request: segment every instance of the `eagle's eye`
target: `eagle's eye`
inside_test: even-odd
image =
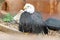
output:
[[[29,7],[31,6],[26,6]]]

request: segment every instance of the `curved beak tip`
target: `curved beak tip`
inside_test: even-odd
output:
[[[25,7],[22,9],[25,10],[27,8]]]

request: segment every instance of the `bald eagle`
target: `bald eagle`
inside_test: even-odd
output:
[[[35,10],[34,6],[32,4],[26,3],[24,7],[24,11],[21,15],[19,22],[19,31],[24,32],[37,33],[37,34],[42,33],[48,34],[48,30],[46,25],[45,25],[43,21],[40,13],[36,11]]]

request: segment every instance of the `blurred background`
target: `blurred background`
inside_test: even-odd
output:
[[[43,16],[43,19],[46,19],[53,16],[52,15],[55,15],[56,16],[57,15],[56,13],[60,13],[60,1],[59,0],[0,0],[0,8],[5,11],[11,13],[12,15],[14,15],[18,13],[18,11],[20,11],[21,9],[23,9],[24,6],[25,5],[25,3],[30,3],[33,4],[35,7],[37,12],[38,11],[41,12],[42,15]],[[56,15],[55,15],[56,14]]]

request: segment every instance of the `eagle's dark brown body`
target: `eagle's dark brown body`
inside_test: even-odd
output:
[[[23,32],[29,32],[36,33],[40,33],[44,32],[46,35],[48,32],[48,30],[44,23],[40,14],[41,13],[35,12],[32,14],[31,14],[28,12],[23,12],[21,16],[19,26],[19,30]]]

